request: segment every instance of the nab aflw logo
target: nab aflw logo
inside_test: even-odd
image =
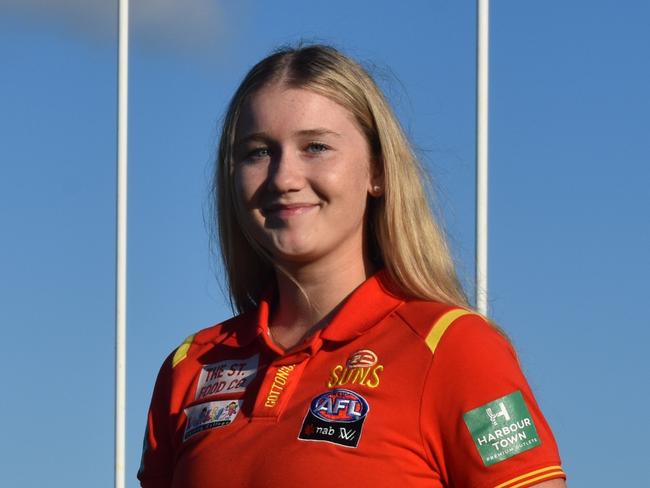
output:
[[[349,441],[353,440],[356,434],[356,431],[352,429],[340,428],[339,429],[339,438]]]
[[[506,421],[510,421],[510,416],[503,402],[499,402],[499,411],[494,414],[492,408],[487,408],[486,413],[490,419],[491,423],[495,426],[497,425],[497,417],[503,416]]]

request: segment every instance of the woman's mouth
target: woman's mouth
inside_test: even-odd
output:
[[[282,218],[284,219],[304,214],[318,207],[318,204],[306,203],[294,203],[290,204],[273,204],[265,207],[261,210],[265,217],[271,217]]]

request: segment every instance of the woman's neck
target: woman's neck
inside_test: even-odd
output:
[[[323,263],[311,263],[307,265],[294,265],[284,271],[276,270],[278,298],[270,319],[270,328],[274,341],[285,349],[290,349],[326,325],[347,296],[370,276],[375,270],[371,263],[356,259],[351,262]]]

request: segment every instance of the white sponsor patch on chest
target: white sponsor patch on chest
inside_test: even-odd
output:
[[[255,355],[248,358],[230,359],[210,364],[203,366],[198,381],[195,399],[197,400],[212,396],[243,392],[256,376],[259,360],[259,355]]]
[[[193,435],[202,431],[219,427],[223,427],[228,425],[234,421],[240,411],[242,400],[222,400],[220,401],[213,401],[193,406],[185,409],[185,413],[187,417],[187,423],[183,438],[184,441]]]

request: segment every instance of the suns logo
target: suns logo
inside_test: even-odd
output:
[[[379,373],[384,370],[384,366],[378,363],[377,355],[372,351],[368,349],[365,349],[356,351],[350,355],[344,365],[337,365],[331,370],[327,385],[331,388],[342,386],[349,384],[356,384],[372,388],[376,388],[380,382]]]

